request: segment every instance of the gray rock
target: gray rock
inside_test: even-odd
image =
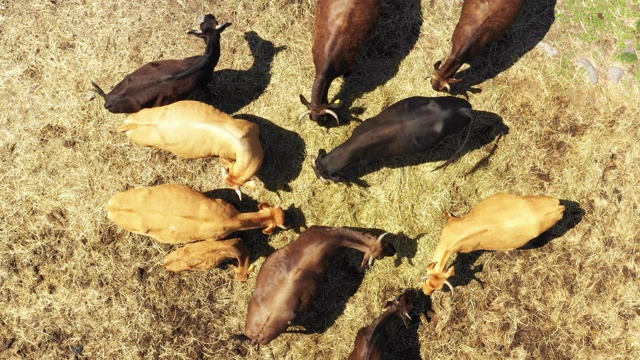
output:
[[[552,57],[553,57],[557,56],[559,52],[558,52],[557,48],[554,47],[547,43],[543,41],[540,41],[536,46],[544,50],[547,56]]]
[[[597,84],[599,79],[597,71],[591,60],[588,59],[583,57],[578,57],[578,61],[581,66],[586,70],[588,77],[589,82],[593,84]]]
[[[608,69],[608,79],[614,83],[618,84],[620,81],[625,72],[622,68],[614,66]]]

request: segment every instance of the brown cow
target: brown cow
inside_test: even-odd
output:
[[[301,94],[300,101],[309,109],[299,117],[299,123],[306,115],[310,115],[311,119],[323,125],[327,122],[328,116],[332,116],[339,122],[337,114],[330,109],[338,105],[328,103],[328,91],[333,80],[351,71],[355,64],[356,57],[363,45],[375,28],[381,13],[379,0],[318,0],[316,5],[315,18],[314,39],[312,51],[316,74],[312,88],[311,103]]]
[[[212,199],[197,191],[183,185],[175,184],[165,184],[153,187],[131,189],[113,196],[107,204],[108,218],[120,226],[134,233],[149,236],[163,243],[186,243],[206,239],[222,239],[235,231],[264,228],[263,233],[271,234],[276,227],[284,228],[284,212],[279,206],[273,207],[266,203],[258,204],[259,211],[251,213],[241,213],[232,205],[220,199]]]
[[[410,320],[409,312],[412,308],[416,295],[415,289],[408,289],[395,299],[387,303],[387,310],[377,318],[369,326],[361,328],[358,332],[355,342],[353,351],[349,355],[348,360],[379,360],[384,359],[384,347],[387,341],[386,328],[397,316],[401,318],[405,326],[408,327],[408,320]]]
[[[220,35],[231,23],[219,24],[212,14],[203,15],[200,26],[201,32],[191,30],[187,33],[201,38],[206,42],[206,49],[204,55],[190,57],[180,60],[162,60],[148,63],[128,75],[107,94],[96,84],[92,82],[95,92],[105,99],[105,108],[112,113],[135,113],[144,108],[167,105],[176,101],[184,99],[195,89],[204,88],[212,80],[213,70],[217,64],[220,56]]]
[[[381,259],[395,254],[395,248],[383,239],[386,233],[378,237],[346,228],[336,228],[312,226],[300,234],[298,239],[273,253],[266,259],[258,274],[255,289],[249,303],[245,329],[245,333],[252,343],[265,345],[285,331],[299,313],[306,311],[312,306],[325,272],[338,252],[343,247],[349,247],[364,252],[361,266],[372,265],[375,259]]]
[[[524,4],[524,0],[464,0],[460,18],[455,28],[452,38],[452,50],[441,67],[441,60],[434,64],[435,71],[431,78],[431,83],[434,90],[450,92],[450,85],[460,82],[462,80],[451,78],[464,63],[468,63],[482,51],[488,43],[506,31],[515,20]]]
[[[423,287],[424,294],[429,295],[435,290],[441,289],[445,284],[453,291],[447,279],[454,274],[454,268],[450,267],[445,273],[445,267],[450,256],[456,253],[468,253],[479,250],[509,250],[521,247],[553,226],[562,218],[565,208],[557,198],[545,196],[520,196],[501,193],[488,197],[477,205],[464,217],[458,218],[446,213],[447,223],[442,232],[440,240],[437,245],[432,258],[432,262],[428,264],[427,279]]]
[[[259,129],[257,125],[251,122],[234,118],[210,105],[197,101],[185,100],[161,107],[144,109],[134,114],[129,115],[123,124],[117,130],[126,134],[133,141],[143,146],[148,146],[166,150],[185,158],[201,158],[213,156],[219,156],[223,163],[223,175],[227,184],[234,189],[241,199],[240,186],[256,187],[252,179],[261,167],[264,155],[263,149],[259,139]]]
[[[250,261],[249,249],[244,244],[240,238],[235,238],[226,240],[214,240],[210,239],[187,244],[167,255],[163,262],[163,266],[170,271],[178,272],[186,270],[207,270],[219,266],[226,258],[236,258],[238,262],[238,266],[229,265],[230,268],[235,270],[237,279],[243,282],[247,280],[249,275],[252,271],[249,265]]]

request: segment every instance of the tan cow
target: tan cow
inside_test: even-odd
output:
[[[222,239],[235,231],[265,228],[262,233],[271,234],[276,227],[284,228],[284,211],[278,206],[273,207],[266,203],[258,204],[259,211],[251,213],[241,213],[232,205],[220,199],[212,199],[197,191],[183,185],[175,184],[165,184],[153,187],[131,189],[113,196],[107,204],[108,218],[120,226],[134,233],[150,236],[163,243],[187,243],[205,239]]]
[[[445,273],[445,269],[448,259],[455,253],[468,253],[479,250],[509,250],[521,247],[553,226],[562,218],[565,207],[560,204],[557,198],[545,196],[520,196],[501,193],[490,196],[481,202],[464,217],[458,218],[453,216],[449,213],[444,213],[448,221],[444,228],[432,258],[432,262],[428,264],[427,279],[423,287],[423,292],[429,296],[433,291],[441,289],[445,284],[453,290],[447,279],[454,274],[454,268],[450,267]]]
[[[205,240],[188,244],[178,249],[173,251],[165,257],[163,264],[164,267],[171,271],[178,272],[186,270],[207,270],[219,266],[226,258],[236,258],[238,262],[238,266],[229,265],[236,273],[236,278],[243,282],[247,280],[252,270],[249,266],[250,261],[249,250],[239,238],[224,240]]]
[[[223,163],[223,174],[228,185],[235,190],[241,199],[240,186],[246,185],[251,188],[256,186],[252,179],[261,167],[264,155],[262,146],[259,140],[259,130],[257,125],[248,121],[236,119],[210,105],[196,101],[184,100],[166,106],[144,109],[128,116],[124,123],[117,130],[124,133],[132,140],[140,145],[163,149],[185,158],[201,158],[215,156],[219,156]]]

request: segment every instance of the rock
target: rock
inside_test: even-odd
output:
[[[548,57],[554,57],[558,55],[558,51],[557,48],[554,47],[547,43],[543,41],[542,41],[537,44],[537,47],[539,47],[544,50]]]
[[[592,62],[588,59],[583,57],[578,57],[578,61],[581,66],[586,70],[588,77],[589,82],[593,84],[597,84],[599,79],[596,68],[595,67]]]
[[[618,84],[624,74],[624,70],[619,67],[613,66],[608,69],[608,79],[614,83]]]

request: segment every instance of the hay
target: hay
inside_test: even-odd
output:
[[[0,127],[0,254],[0,358],[211,358],[338,359],[348,355],[358,329],[380,315],[384,302],[408,287],[418,286],[444,223],[443,211],[463,213],[494,192],[553,195],[574,202],[574,223],[566,222],[547,245],[528,250],[477,254],[459,259],[455,296],[440,291],[417,306],[426,312],[408,330],[398,329],[389,348],[392,358],[640,358],[640,297],[637,216],[640,203],[639,191],[638,69],[632,63],[619,86],[605,81],[590,85],[574,57],[591,55],[601,68],[616,64],[617,40],[605,36],[594,48],[575,34],[590,25],[570,20],[581,6],[563,1],[527,2],[527,19],[486,51],[479,76],[491,76],[474,86],[483,90],[470,96],[481,121],[462,160],[441,171],[430,172],[463,139],[455,137],[430,154],[356,167],[369,187],[324,184],[315,177],[309,161],[322,148],[330,150],[346,139],[358,122],[326,130],[309,121],[298,127],[296,117],[304,110],[297,94],[309,95],[314,72],[311,53],[314,1],[126,1],[98,2],[67,0],[57,5],[47,1],[5,1],[0,3]],[[250,199],[236,204],[241,211],[253,211],[258,201],[281,202],[293,225],[349,226],[387,230],[400,255],[379,262],[364,274],[357,271],[358,254],[348,251],[335,260],[343,270],[332,269],[312,317],[324,331],[313,334],[285,333],[268,346],[252,347],[229,338],[243,330],[246,308],[256,277],[237,283],[230,272],[221,269],[173,275],[158,264],[173,247],[121,230],[107,220],[104,206],[112,194],[135,187],[177,182],[232,202],[235,195],[224,189],[217,159],[184,160],[162,151],[139,147],[114,131],[125,116],[108,114],[100,100],[84,100],[92,79],[108,90],[128,73],[151,60],[179,58],[202,53],[202,41],[185,34],[199,16],[208,12],[234,25],[223,33],[222,54],[210,90],[192,95],[260,125],[267,154],[258,189],[245,192]],[[355,117],[369,119],[394,102],[413,95],[436,96],[426,80],[434,62],[446,55],[461,2],[408,0],[400,5],[384,0],[384,19],[351,78],[336,81],[329,92],[361,110]],[[257,231],[242,234],[258,267],[266,254],[297,238],[291,229],[266,238]],[[625,11],[608,20],[633,38],[635,20]],[[561,52],[553,59],[534,46],[542,37]],[[548,28],[554,8],[561,16]]]

